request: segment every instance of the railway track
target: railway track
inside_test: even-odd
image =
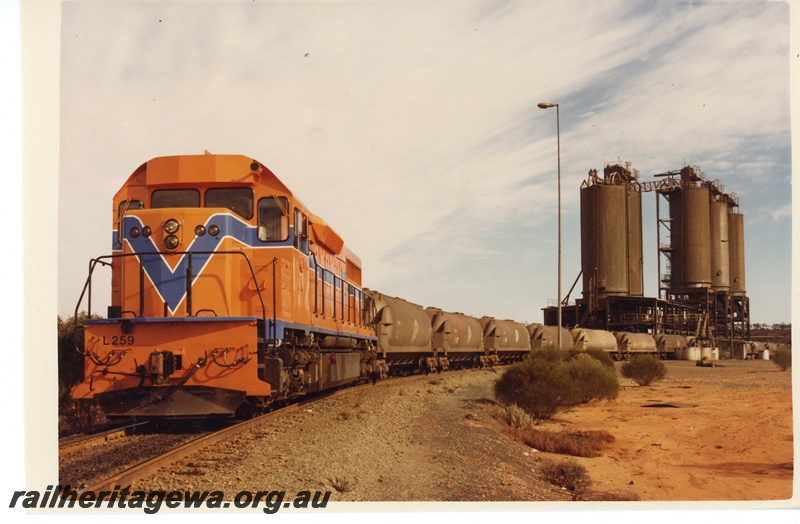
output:
[[[142,422],[124,426],[112,428],[98,433],[64,438],[59,444],[59,453],[72,452],[100,442],[108,442],[129,436],[137,431],[144,430],[149,426],[149,422]]]
[[[94,480],[80,489],[79,493],[88,492],[99,493],[103,491],[109,491],[127,486],[138,480],[144,479],[164,467],[179,461],[215,444],[232,437],[248,429],[265,423],[279,416],[294,412],[324,399],[334,398],[345,391],[352,391],[360,388],[373,387],[377,385],[364,384],[318,395],[270,412],[194,438],[187,442],[183,442],[155,456],[151,456],[123,468],[117,468],[113,474],[106,474],[101,480]]]

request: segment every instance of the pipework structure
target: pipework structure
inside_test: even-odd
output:
[[[593,168],[581,186],[581,272],[562,302],[563,326],[656,334],[678,334],[709,340],[730,356],[736,358],[745,356],[745,341],[750,339],[749,300],[746,295],[744,267],[744,224],[737,195],[725,193],[720,181],[706,181],[698,167],[686,166],[679,170],[655,175],[655,180],[643,182],[629,163],[610,163],[605,165],[602,176]],[[656,196],[658,262],[658,297],[645,297],[643,291],[642,220],[641,199],[644,192],[654,192]],[[582,275],[583,279],[582,296],[569,306],[569,298]],[[544,325],[557,325],[553,307],[544,308]],[[667,215],[662,217],[662,199],[666,203]]]

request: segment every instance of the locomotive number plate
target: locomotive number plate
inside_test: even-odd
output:
[[[134,335],[121,335],[119,336],[113,336],[109,337],[103,336],[103,345],[122,346],[130,346],[134,345]]]

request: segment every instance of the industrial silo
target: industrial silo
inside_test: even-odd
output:
[[[730,291],[735,295],[746,295],[745,276],[745,260],[744,237],[744,222],[743,215],[739,213],[729,213],[728,218],[730,269]]]
[[[669,193],[669,205],[671,221],[670,232],[670,245],[672,250],[670,283],[673,290],[678,290],[710,287],[711,283],[710,213],[709,192],[708,188],[703,186],[691,186],[678,189]]]
[[[597,170],[592,170],[581,188],[581,231],[583,286],[584,298],[608,296],[643,296],[643,267],[641,211],[641,193],[637,190],[636,177],[626,168],[614,164],[605,168],[603,178],[597,177]]]
[[[728,211],[728,201],[721,200],[710,203],[710,252],[711,286],[713,290],[726,291],[730,289],[730,251]]]

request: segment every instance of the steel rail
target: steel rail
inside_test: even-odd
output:
[[[95,434],[82,436],[78,438],[74,438],[66,437],[64,441],[59,443],[59,452],[70,450],[81,449],[95,442],[102,441],[106,442],[130,435],[135,428],[141,428],[149,424],[148,422],[141,422],[133,424],[109,429]]]

